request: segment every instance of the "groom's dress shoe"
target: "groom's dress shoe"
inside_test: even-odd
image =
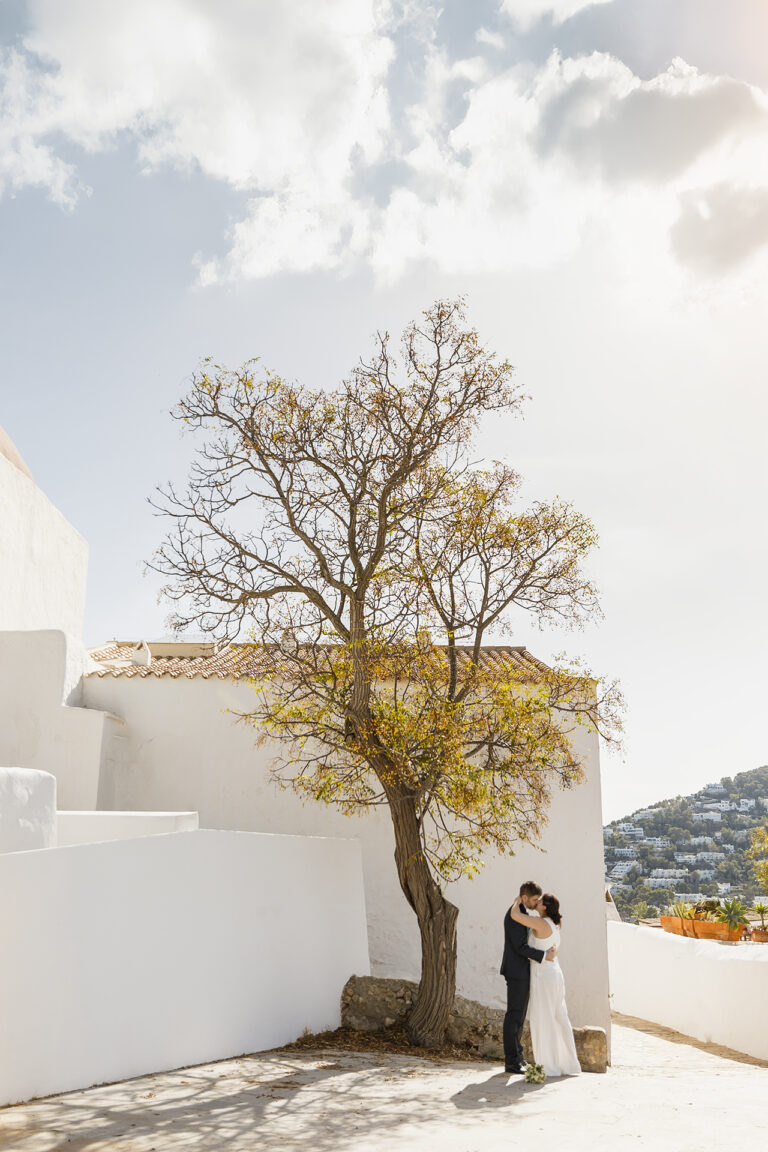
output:
[[[515,1065],[511,1065],[507,1064],[505,1067],[505,1074],[524,1074],[526,1070],[524,1066]]]

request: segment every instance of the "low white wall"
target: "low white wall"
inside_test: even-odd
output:
[[[610,985],[614,1010],[659,1024],[702,1041],[716,1043],[761,1059],[768,1059],[768,946],[755,944],[727,945],[684,938],[649,927],[608,923]]]
[[[199,826],[198,812],[145,812],[135,811],[113,812],[91,811],[60,811],[56,813],[56,842],[60,847],[81,844],[94,843],[153,835],[196,830]]]
[[[54,777],[48,773],[14,767],[0,767],[0,853],[31,850],[52,847],[56,842],[56,782]]]
[[[4,999],[0,1032],[0,1104],[273,1047],[296,1038],[307,1027],[314,1031],[339,1026],[339,995],[349,975],[369,973],[359,846],[356,841],[219,832],[206,830],[0,856],[0,984]]]
[[[84,702],[124,718],[119,760],[103,765],[99,791],[106,799],[102,807],[120,809],[198,809],[203,827],[324,836],[355,836],[362,844],[371,962],[374,975],[419,979],[420,949],[417,920],[400,891],[394,861],[394,839],[389,811],[379,808],[359,817],[346,817],[330,807],[302,799],[278,787],[269,771],[278,747],[269,742],[257,747],[254,729],[235,721],[227,709],[239,712],[253,706],[253,691],[244,683],[218,679],[89,677],[84,682]],[[556,790],[540,848],[520,844],[513,858],[488,853],[486,866],[476,878],[447,886],[447,896],[459,906],[457,987],[460,994],[497,1007],[505,1005],[505,984],[499,973],[503,944],[503,917],[522,881],[534,879],[560,898],[564,917],[561,955],[571,1019],[575,1025],[595,1025],[610,1030],[600,781],[596,739],[583,730],[578,734],[588,763],[588,780],[569,791]]]
[[[90,809],[98,806],[101,765],[110,761],[108,750],[111,738],[122,726],[120,721],[96,709],[68,705],[81,703],[79,683],[85,656],[84,650],[61,630],[44,631],[0,631],[0,762],[48,772],[56,777],[58,803],[66,809]]]

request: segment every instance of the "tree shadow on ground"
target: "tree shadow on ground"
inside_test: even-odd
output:
[[[0,1111],[0,1148],[5,1152],[176,1152],[180,1150],[202,1152],[310,1149],[314,1152],[337,1152],[349,1143],[387,1137],[404,1126],[413,1128],[445,1118],[451,1103],[462,1109],[502,1106],[507,1092],[512,1102],[540,1086],[513,1084],[504,1073],[449,1097],[450,1082],[442,1074],[459,1070],[469,1079],[488,1068],[456,1063],[439,1066],[414,1058],[316,1051],[292,1054],[278,1053],[260,1054],[62,1095]]]

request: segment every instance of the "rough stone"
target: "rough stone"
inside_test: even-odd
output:
[[[417,986],[411,982],[402,980],[352,976],[347,982],[342,992],[341,1003],[342,1026],[361,1032],[375,1031],[394,1023],[411,1009]]]
[[[404,1016],[411,1009],[417,990],[417,985],[407,980],[352,976],[344,987],[341,1000],[342,1025],[357,1031],[375,1031],[389,1026]],[[503,1043],[502,1036],[504,1011],[456,996],[445,1036],[449,1042],[468,1046],[489,1059],[503,1059]],[[577,1052],[582,1070],[590,1072],[605,1072],[607,1068],[607,1037],[604,1029],[595,1027],[580,1027],[573,1030]],[[527,1061],[532,1059],[529,1025],[525,1023],[522,1037],[523,1049]]]

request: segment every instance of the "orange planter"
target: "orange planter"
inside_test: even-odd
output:
[[[662,916],[660,918],[660,923],[663,930],[667,932],[680,935],[684,935],[682,926],[684,921],[678,917]]]
[[[760,942],[768,942],[768,930],[753,928],[752,931],[752,940]]]
[[[662,916],[659,920],[664,931],[690,938],[735,941],[741,940],[742,928],[730,930],[726,924],[715,921],[706,921],[666,916]],[[768,942],[768,930],[763,936]],[[761,938],[756,936],[753,931],[753,938]]]
[[[715,921],[694,920],[690,922],[693,925],[695,936],[700,939],[715,939],[731,941],[736,941],[740,940],[743,932],[743,928],[729,929],[727,924]]]

